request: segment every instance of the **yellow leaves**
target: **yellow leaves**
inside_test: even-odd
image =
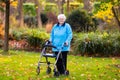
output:
[[[0,58],[0,62],[8,62],[12,60],[8,58]]]
[[[116,63],[116,59],[114,58],[112,58],[112,63],[115,64]]]
[[[81,76],[85,76],[85,74],[81,74]]]
[[[16,1],[12,0],[10,1],[11,5],[12,6],[16,8],[17,8],[18,2],[17,0]]]
[[[109,23],[110,23],[114,16],[113,17],[112,8],[113,4],[112,6],[111,2],[105,4],[102,4],[100,7],[101,10],[97,12],[94,16],[95,17],[103,20],[104,21],[108,22]]]
[[[118,71],[120,74],[120,69]]]
[[[0,23],[0,38],[2,38],[3,40],[4,34],[4,25]]]
[[[106,69],[110,69],[110,66],[108,65],[106,65]]]
[[[44,78],[48,78],[52,77],[52,74],[48,74],[50,75],[44,75],[43,78],[46,79]]]
[[[38,6],[34,7],[37,9],[38,9]]]
[[[103,58],[102,60],[104,61],[106,59]]]
[[[64,80],[69,80],[69,78],[65,78]]]
[[[106,32],[104,32],[102,37],[105,38],[110,35]]]

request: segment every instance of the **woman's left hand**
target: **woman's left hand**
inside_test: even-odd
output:
[[[65,42],[64,45],[67,46],[68,46],[68,42]]]

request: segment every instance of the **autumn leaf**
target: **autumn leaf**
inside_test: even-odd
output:
[[[67,78],[63,79],[66,80],[70,80]]]

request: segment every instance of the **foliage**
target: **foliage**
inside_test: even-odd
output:
[[[118,32],[111,33],[103,32],[104,33],[97,32],[93,33],[95,32],[92,32],[88,33],[81,33],[73,35],[75,36],[74,43],[75,41],[74,46],[75,51],[77,54],[88,55],[103,56],[115,56],[120,55],[119,52],[120,54],[120,45],[119,47],[120,43],[120,33]]]
[[[76,9],[82,9],[84,5],[82,4],[84,3],[80,3],[75,1],[76,2],[70,2],[69,7],[70,10],[69,11],[71,12]],[[68,15],[67,8],[67,4],[64,4],[64,14]]]
[[[10,3],[10,5],[14,7],[15,8],[17,8],[18,4],[18,0],[11,0]]]
[[[91,16],[90,18],[90,14],[89,16],[86,11],[81,9],[82,10],[77,10],[79,9],[75,10],[68,16],[67,21],[69,24],[70,22],[70,26],[71,25],[73,30],[77,32],[82,31],[87,31],[91,30],[95,28],[94,21],[93,23]]]
[[[45,13],[41,13],[41,16],[42,24],[46,24],[48,20],[48,18],[46,14]]]
[[[9,51],[9,55],[2,55],[2,50],[0,50],[0,80],[57,80],[55,79],[60,80],[119,80],[120,78],[120,69],[119,71],[120,62],[119,58],[106,58],[88,57],[82,57],[78,56],[68,55],[68,69],[70,72],[70,76],[66,76],[62,75],[61,76],[56,78],[56,77],[53,76],[53,72],[51,74],[47,75],[46,73],[47,65],[41,64],[40,67],[41,67],[40,70],[41,70],[40,75],[36,76],[36,70],[38,61],[40,57],[39,58],[40,53],[30,52],[20,51],[14,50],[16,51]],[[53,59],[49,58],[49,61],[52,63],[56,62],[55,61],[54,57]],[[52,68],[52,72],[55,66],[51,65],[49,66]],[[41,61],[45,61],[45,58],[42,58]]]
[[[35,17],[34,16],[30,17],[32,16],[27,16],[27,14],[24,18],[24,22],[27,26],[32,27],[37,26],[37,21]]]
[[[42,45],[45,41],[46,40],[50,39],[49,38],[49,35],[45,32],[39,31],[41,30],[31,29],[33,30],[28,30],[27,33],[28,34],[27,41],[30,45],[30,46],[37,47],[41,47]]]
[[[114,16],[112,12],[112,8],[113,6],[111,2],[107,3],[103,2],[101,2],[97,3],[94,7],[95,8],[94,11],[94,17],[99,18],[97,19],[101,19],[106,22],[110,23],[112,20]]]
[[[4,8],[0,6],[0,11],[4,12]]]
[[[10,34],[11,34],[11,35],[10,39],[15,40],[19,40],[17,41],[22,40],[26,40],[31,47],[38,47],[42,46],[42,45],[45,41],[45,40],[49,39],[49,34],[46,33],[46,32],[39,29],[32,29],[24,28],[26,29],[12,30]]]
[[[46,12],[44,13],[52,12],[56,14],[58,14],[58,13],[57,9],[58,11],[57,6],[55,3],[49,3],[47,2],[45,6],[44,12]]]
[[[10,39],[13,40],[17,40],[18,41],[23,39],[24,38],[23,33],[24,35],[23,31],[18,30],[20,31],[15,30],[11,30],[13,31],[10,31]]]
[[[37,18],[34,16],[27,16],[27,14],[24,18],[24,23],[30,27],[38,26],[37,25]],[[40,17],[41,17],[42,24],[46,24],[48,20],[48,18],[46,14],[42,13],[41,13]]]
[[[35,16],[36,14],[36,8],[34,3],[25,3],[23,4],[24,14],[30,16]]]
[[[0,23],[0,39],[3,39],[4,35],[4,27],[2,23]]]

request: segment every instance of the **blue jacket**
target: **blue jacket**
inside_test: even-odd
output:
[[[61,48],[66,41],[68,44],[68,46],[63,46],[65,47],[61,50],[64,51],[69,51],[70,49],[70,44],[72,37],[72,31],[71,27],[68,23],[64,23],[64,24],[60,26],[58,22],[58,24],[55,24],[52,29],[50,37],[50,41],[53,43],[51,44],[55,46],[59,49],[61,49]],[[60,51],[54,48],[51,50],[56,51]]]

